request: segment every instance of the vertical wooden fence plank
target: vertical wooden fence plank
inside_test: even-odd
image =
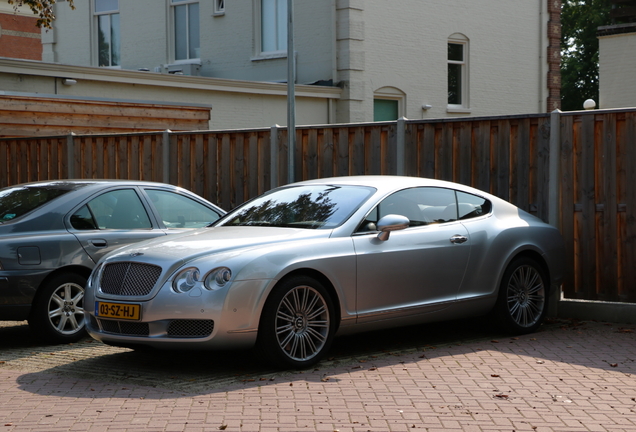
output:
[[[595,171],[599,173],[597,191],[597,207],[602,206],[601,212],[597,212],[600,218],[599,235],[597,239],[597,255],[599,272],[597,280],[597,293],[600,300],[609,301],[618,301],[618,279],[617,275],[618,265],[617,216],[616,181],[617,168],[616,163],[616,135],[617,121],[616,114],[608,113],[601,122],[602,128],[601,140],[596,144],[599,151],[595,161],[597,166]]]
[[[322,143],[318,145],[320,150],[319,167],[319,177],[325,178],[334,176],[334,172],[336,166],[334,158],[335,157],[334,146],[334,129],[330,127],[325,127],[323,134]]]
[[[636,302],[636,286],[634,282],[636,278],[636,171],[636,145],[636,112],[630,112],[625,114],[625,123],[621,147],[620,160],[624,168],[624,180],[621,188],[623,192],[621,197],[624,203],[623,225],[621,238],[623,239],[622,246],[623,247],[621,265],[623,285],[618,297],[623,301]]]

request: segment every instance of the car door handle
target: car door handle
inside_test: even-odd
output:
[[[89,240],[89,243],[94,246],[98,248],[102,248],[107,246],[107,241],[104,239],[91,239],[93,240]]]
[[[450,238],[450,242],[456,244],[460,244],[465,242],[469,239],[465,236],[461,235],[455,235]]]

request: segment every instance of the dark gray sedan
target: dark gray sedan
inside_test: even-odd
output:
[[[0,320],[26,320],[39,338],[51,343],[66,343],[76,341],[85,335],[84,300],[84,287],[91,270],[103,255],[124,245],[189,229],[203,227],[217,220],[225,211],[185,189],[166,184],[137,181],[91,180],[61,180],[22,184],[0,189]]]

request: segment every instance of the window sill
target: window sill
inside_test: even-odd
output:
[[[284,52],[280,52],[262,53],[251,58],[250,60],[253,61],[259,61],[277,59],[286,59],[287,57],[287,53],[286,51]]]
[[[471,114],[472,110],[470,108],[452,107],[448,107],[446,111],[447,113],[460,114]]]
[[[175,60],[173,64],[194,64],[201,65],[201,59],[184,59],[180,60]]]

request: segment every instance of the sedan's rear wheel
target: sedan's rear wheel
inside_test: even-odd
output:
[[[261,317],[257,342],[257,347],[263,356],[272,363],[279,366],[298,368],[308,367],[318,362],[328,350],[332,342],[335,326],[334,310],[330,296],[321,283],[311,277],[299,276],[288,279],[275,288],[266,303]]]
[[[87,282],[85,278],[77,274],[71,273],[65,273],[56,276],[43,284],[39,289],[33,304],[29,320],[29,324],[37,337],[48,343],[67,343],[76,342],[86,335],[84,309],[84,288]]]
[[[495,312],[499,320],[507,331],[517,334],[524,334],[536,331],[541,324],[546,314],[548,298],[547,293],[548,281],[543,270],[537,262],[529,258],[522,257],[515,260],[509,265],[504,274],[501,284]]]

